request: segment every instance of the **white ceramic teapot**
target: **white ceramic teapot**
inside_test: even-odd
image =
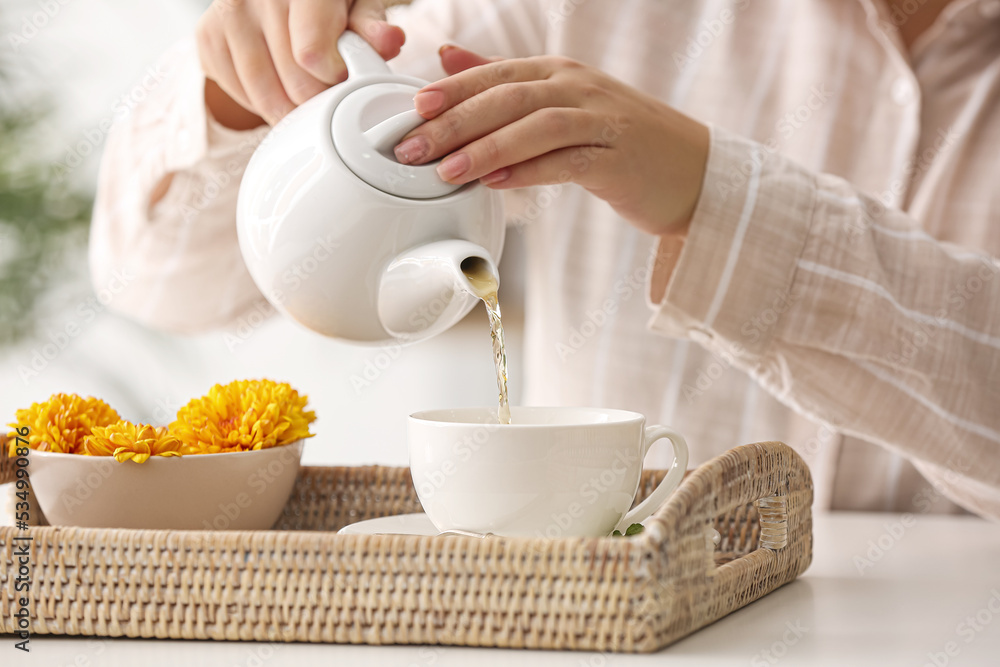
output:
[[[461,268],[464,262],[484,263],[495,276],[505,236],[501,194],[476,183],[456,187],[438,178],[434,164],[407,167],[396,162],[392,149],[404,135],[424,121],[414,109],[413,95],[428,82],[392,73],[384,61],[358,34],[345,31],[337,45],[348,67],[349,79],[306,101],[277,124],[255,151],[243,177],[238,197],[237,224],[240,247],[246,264],[258,287],[277,309],[309,329],[327,336],[356,342],[413,341],[433,336],[460,320],[477,301]]]

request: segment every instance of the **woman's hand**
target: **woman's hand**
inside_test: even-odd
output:
[[[397,56],[405,38],[402,30],[385,22],[385,3],[381,0],[215,0],[199,21],[196,31],[197,45],[201,64],[207,78],[205,95],[208,109],[221,124],[237,129],[259,126],[264,121],[273,125],[294,108],[322,91],[346,78],[346,67],[337,50],[337,38],[348,28],[360,34],[387,60]]]
[[[493,61],[456,47],[447,47],[441,50],[442,64],[451,76],[424,87],[415,98],[416,110],[429,121],[407,135],[394,151],[402,163],[422,164],[447,155],[437,169],[443,179],[452,183],[465,183],[478,179],[492,188],[502,189],[573,181],[607,202],[622,216],[642,230],[658,235],[682,233],[690,220],[699,196],[708,156],[709,129],[659,101],[591,67],[561,57],[549,56]]]

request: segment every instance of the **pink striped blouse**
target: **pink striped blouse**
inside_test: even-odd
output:
[[[394,68],[426,78],[441,77],[435,49],[447,41],[487,54],[515,57],[555,52],[589,63],[711,125],[711,153],[700,202],[684,245],[667,245],[628,226],[604,203],[572,185],[523,190],[510,208],[527,245],[526,403],[617,406],[645,413],[650,422],[670,423],[689,437],[696,463],[740,443],[778,438],[797,448],[813,468],[819,508],[936,512],[965,510],[1000,518],[1000,153],[1000,0],[957,0],[909,51],[903,48],[895,27],[908,17],[873,0],[424,0],[396,14],[409,39]],[[226,130],[205,115],[198,59],[187,41],[163,57],[164,81],[111,133],[104,158],[90,246],[94,279],[101,286],[123,267],[137,278],[113,306],[148,325],[177,332],[224,326],[261,299],[239,257],[234,224],[235,197],[243,167],[266,128],[244,133]],[[665,289],[649,289],[653,269],[670,274]],[[169,176],[165,197],[151,205],[151,193]]]

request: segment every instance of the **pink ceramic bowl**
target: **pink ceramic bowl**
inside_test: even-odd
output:
[[[304,441],[300,440],[283,446],[249,452],[196,455],[177,457],[150,457],[145,463],[117,462],[113,458],[47,452],[34,450],[29,451],[29,473],[34,494],[49,523],[53,525],[116,528],[202,530],[247,530],[270,529],[277,520],[291,493],[299,468]]]

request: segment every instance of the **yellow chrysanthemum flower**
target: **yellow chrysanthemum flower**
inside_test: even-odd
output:
[[[155,427],[121,420],[107,427],[93,427],[91,436],[86,437],[82,453],[93,456],[112,456],[119,462],[131,460],[137,463],[143,463],[151,456],[181,456],[181,444],[179,439],[168,433],[167,427]]]
[[[8,424],[12,428],[28,426],[30,430],[28,437],[28,447],[38,450],[65,453],[82,453],[84,440],[91,432],[93,427],[103,427],[117,422],[120,418],[117,412],[102,400],[91,397],[83,398],[78,395],[57,393],[42,403],[33,403],[30,408],[16,410],[16,422]],[[11,432],[9,444],[10,456],[15,456],[16,433]]]
[[[309,424],[315,420],[315,412],[305,410],[308,397],[300,394],[288,384],[265,379],[234,381],[226,385],[215,384],[206,396],[194,399],[178,411],[177,420],[169,426],[170,432],[182,441],[182,454],[200,454],[256,450],[279,446],[310,437]]]

